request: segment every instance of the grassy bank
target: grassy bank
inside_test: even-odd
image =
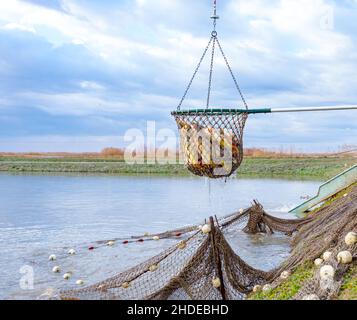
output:
[[[169,175],[188,176],[189,174],[185,167],[180,164],[167,164],[163,165],[155,164],[139,164],[131,165],[117,159],[108,157],[79,157],[45,158],[33,157],[29,158],[19,157],[12,157],[0,156],[0,171],[18,173],[24,172],[51,173],[94,173],[124,175]],[[312,179],[327,179],[331,177],[357,162],[356,158],[350,157],[283,157],[279,158],[257,157],[246,157],[243,162],[237,173],[241,177],[264,177],[287,178]]]
[[[247,298],[249,300],[288,300],[293,298],[303,286],[305,282],[312,278],[316,269],[316,268],[311,260],[297,267],[289,278],[271,291],[254,293],[250,294]],[[341,287],[337,299],[342,300],[357,300],[357,267],[356,262],[354,262],[347,273],[343,277]],[[332,205],[337,200],[343,197],[357,187],[357,182],[351,186],[340,192],[326,201],[324,205],[310,214],[317,214],[319,210],[320,210],[326,206]]]

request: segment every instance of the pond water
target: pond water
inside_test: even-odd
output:
[[[249,206],[253,199],[259,200],[270,214],[286,218],[295,218],[287,213],[289,209],[301,202],[300,196],[311,195],[316,193],[319,182],[264,179],[231,179],[226,182],[219,180],[215,181],[197,178],[159,177],[136,177],[65,175],[22,175],[0,174],[0,299],[35,299],[48,288],[61,288],[73,287],[76,279],[81,278],[88,284],[104,279],[141,262],[173,244],[175,240],[164,240],[156,242],[136,243],[125,246],[103,247],[89,252],[88,247],[95,241],[164,231],[183,226],[202,222],[206,218],[212,215],[222,216]],[[241,232],[232,239],[228,239],[236,252],[247,262],[258,269],[269,270],[278,265],[289,254],[289,239],[283,235],[263,236],[248,236]],[[67,282],[59,275],[52,273],[52,267],[58,263],[64,271],[73,271],[73,278]],[[32,273],[34,282],[33,288],[19,285]],[[76,256],[67,257],[68,248],[75,248],[77,252]],[[49,254],[56,254],[59,259],[55,262],[48,262]]]

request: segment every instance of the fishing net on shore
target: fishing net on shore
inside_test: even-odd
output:
[[[112,300],[121,299],[207,299],[243,299],[245,295],[251,291],[255,285],[266,283],[274,278],[276,271],[266,272],[255,269],[243,261],[232,249],[223,234],[248,229],[252,233],[256,229],[252,222],[257,214],[261,217],[268,217],[274,221],[274,217],[267,215],[261,205],[256,200],[250,208],[216,219],[210,218],[205,225],[195,225],[155,234],[133,237],[139,239],[150,237],[161,239],[181,237],[181,241],[154,257],[140,264],[109,279],[82,289],[61,292],[61,299],[108,299]],[[280,228],[271,223],[268,230],[280,232]],[[289,226],[288,231],[296,231],[296,225],[289,220],[284,221],[295,226],[295,229]],[[260,228],[265,222],[258,221]]]
[[[215,112],[195,113],[182,113],[174,112],[173,115],[176,121],[180,135],[180,148],[185,164],[189,171],[196,175],[212,178],[219,178],[231,176],[241,164],[243,157],[243,132],[248,113],[231,112],[213,113]]]
[[[152,258],[132,268],[104,281],[80,289],[61,291],[60,298],[66,300],[78,299],[101,300],[171,299],[184,300],[197,299],[201,300],[242,299],[257,285],[271,284],[272,289],[283,281],[280,276],[283,271],[291,271],[305,262],[320,257],[326,249],[332,252],[331,260],[323,262],[332,266],[336,270],[334,278],[328,283],[322,282],[318,268],[314,276],[304,283],[293,299],[302,299],[313,294],[320,299],[333,299],[340,289],[343,277],[350,266],[337,263],[336,254],[342,250],[349,250],[352,254],[355,262],[357,257],[357,245],[347,248],[343,238],[349,231],[357,231],[357,186],[349,195],[338,200],[332,205],[327,206],[309,218],[292,220],[281,219],[268,215],[257,201],[248,209],[217,219],[210,218],[204,226],[191,226],[157,234],[161,238],[177,237],[178,232],[184,237],[174,245]],[[242,260],[225,239],[225,234],[232,236],[238,229],[250,233],[281,232],[289,235],[296,232],[292,242],[292,255],[278,267],[268,272],[255,269]]]
[[[293,298],[295,300],[317,299],[322,300],[332,300],[337,299],[343,283],[346,273],[350,270],[351,266],[356,265],[357,253],[357,245],[351,246],[347,246],[343,241],[339,241],[339,243],[334,247],[330,249],[331,254],[331,258],[324,262],[321,267],[316,269],[312,277],[306,281],[298,292]],[[339,252],[347,250],[352,254],[353,263],[348,264],[343,264],[338,262],[337,257]],[[333,269],[334,275],[330,277],[322,277],[320,271],[323,266],[331,266]],[[341,240],[345,239],[342,235]],[[353,229],[357,232],[357,228]],[[356,226],[356,222],[353,224]]]
[[[356,265],[357,255],[357,244],[351,245],[347,245],[345,241],[345,236],[351,232],[357,232],[357,185],[349,193],[313,214],[311,220],[301,228],[292,240],[292,251],[290,256],[276,271],[277,275],[284,270],[292,270],[298,266],[315,261],[315,259],[322,258],[325,252],[330,252],[329,257],[321,260],[322,264],[316,268],[312,276],[303,283],[301,288],[293,298],[296,300],[329,300],[337,298],[344,280],[345,275],[351,267]],[[338,262],[338,253],[348,251],[352,257],[352,262],[346,264]],[[331,274],[326,274],[329,276],[321,276],[321,269],[325,266],[329,266]],[[273,287],[279,285],[281,281],[277,279],[273,283]]]
[[[295,219],[283,219],[272,216],[266,213],[263,208],[261,204],[255,200],[253,206],[248,210],[249,219],[247,224],[243,231],[250,234],[263,233],[268,233],[281,232],[287,235],[291,236],[295,232],[299,230],[302,226],[309,222],[313,218]]]
[[[254,285],[258,283],[264,283],[269,279],[270,274],[251,267],[236,255],[224,237],[216,222],[211,218],[209,224],[210,232],[206,233],[198,231],[187,240],[183,241],[141,264],[107,280],[82,289],[61,292],[60,298],[65,300],[82,299],[128,300],[145,299],[153,300],[174,299],[184,300],[193,299],[213,300],[230,299],[242,299],[244,295],[251,291]]]
[[[345,234],[351,231],[356,231],[357,227],[357,187],[354,187],[349,194],[336,200],[331,204],[321,209],[312,215],[311,219],[306,225],[302,226],[299,232],[293,237],[292,242],[293,251],[290,258],[286,261],[285,266],[289,267],[290,265],[294,266],[298,263],[314,260],[320,256],[326,251],[343,245]]]
[[[281,219],[268,214],[257,200],[254,200],[251,207],[244,209],[240,209],[239,211],[216,219],[220,228],[224,231],[228,228],[238,230],[242,230],[246,233],[251,234],[280,232],[290,236],[301,228],[305,224],[311,220],[311,218],[301,219]],[[163,232],[155,233],[147,233],[140,235],[102,240],[95,242],[97,248],[101,245],[105,246],[110,242],[116,242],[124,244],[128,244],[138,242],[143,242],[170,239],[180,239],[188,237],[201,228],[207,221],[207,219],[200,224],[195,224]]]

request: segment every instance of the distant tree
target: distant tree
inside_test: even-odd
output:
[[[102,155],[105,156],[122,156],[124,155],[124,151],[121,149],[119,148],[110,147],[103,149],[101,152]]]

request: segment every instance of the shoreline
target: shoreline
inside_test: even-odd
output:
[[[7,157],[2,156],[0,159],[0,172],[16,174],[36,173],[37,174],[60,174],[64,173],[68,174],[91,175],[132,176],[145,176],[192,177],[193,175],[188,172],[183,164],[128,164],[121,160],[110,158],[55,158],[45,159],[41,158]],[[283,157],[279,158],[259,157],[246,157],[243,161],[242,165],[237,171],[235,177],[248,178],[290,179],[311,180],[326,180],[343,171],[357,162],[356,157]]]
[[[297,267],[292,269],[289,278],[285,281],[278,280],[275,286],[270,291],[251,293],[246,297],[246,300],[292,300],[299,291],[301,289],[314,279],[314,276],[319,268],[314,265],[313,261],[304,258],[304,261],[300,261]],[[341,276],[340,281],[341,285],[336,296],[335,295],[334,300],[357,300],[357,265],[355,259]],[[348,195],[352,198],[350,207],[353,207],[353,197],[357,192],[357,181],[350,186],[331,197],[320,207],[310,212],[307,216],[315,217],[322,213],[325,209],[336,210],[338,209],[338,202],[344,199]],[[316,258],[322,256],[321,247],[316,247],[314,254]],[[291,249],[293,253],[298,245],[297,245]],[[336,216],[333,222],[338,223]],[[342,232],[341,236],[343,237],[346,233]],[[331,246],[328,250],[332,250]],[[330,259],[328,263],[332,263]]]

